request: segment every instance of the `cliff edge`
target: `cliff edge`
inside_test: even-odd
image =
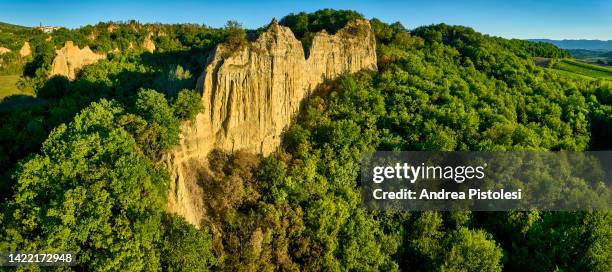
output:
[[[168,210],[183,216],[191,223],[198,226],[206,212],[203,204],[202,189],[198,183],[193,165],[205,165],[207,156],[213,148],[228,151],[246,150],[251,152],[267,154],[275,150],[280,144],[282,131],[289,125],[292,118],[299,109],[300,104],[315,88],[326,80],[332,80],[343,73],[353,73],[362,70],[377,70],[375,37],[367,20],[356,20],[349,23],[335,34],[331,35],[324,31],[317,33],[314,38],[307,59],[302,45],[289,28],[279,25],[274,19],[265,32],[255,41],[232,52],[223,44],[218,46],[210,57],[205,70],[198,80],[197,89],[201,92],[204,111],[197,116],[195,122],[183,125],[180,146],[168,155],[167,160],[172,178],[168,198]]]

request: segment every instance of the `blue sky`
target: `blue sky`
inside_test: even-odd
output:
[[[99,1],[40,1],[24,0],[18,1],[0,0],[0,21],[31,26],[40,24],[63,26],[71,28],[103,21],[136,19],[141,22],[183,23],[184,22],[204,24],[215,27],[223,26],[227,20],[237,20],[249,29],[267,24],[273,16],[279,18],[291,12],[314,11],[323,8],[348,9],[357,10],[368,18],[376,17],[386,22],[400,21],[404,25],[409,28],[436,23],[456,24],[470,26],[480,32],[510,38],[592,39],[612,40],[612,0],[524,0],[502,1],[495,0],[435,1],[365,1],[361,0],[345,1],[273,1],[267,0],[253,1],[231,0],[197,1],[160,1],[156,0],[142,1],[115,0]]]

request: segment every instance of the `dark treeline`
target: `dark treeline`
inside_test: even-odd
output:
[[[374,150],[582,150],[609,149],[612,130],[612,100],[609,83],[570,77],[536,65],[532,57],[565,58],[568,53],[551,45],[485,36],[467,27],[443,25],[424,26],[410,31],[398,23],[387,24],[375,19],[370,21],[376,36],[379,71],[346,75],[321,87],[307,102],[294,123],[284,135],[283,147],[267,157],[240,152],[232,154],[217,151],[209,156],[209,167],[200,167],[207,213],[199,229],[164,211],[168,174],[159,156],[178,142],[179,123],[189,121],[200,110],[198,93],[191,91],[204,66],[206,52],[223,40],[241,46],[246,32],[233,23],[220,30],[197,27],[192,39],[180,34],[182,27],[164,30],[170,42],[154,54],[127,50],[83,69],[75,82],[56,77],[34,84],[40,104],[0,113],[0,164],[2,176],[1,250],[61,250],[78,252],[79,270],[194,271],[210,270],[241,271],[305,270],[346,271],[400,270],[421,271],[611,271],[612,219],[610,212],[370,212],[362,209],[358,178],[361,153]],[[333,33],[360,14],[350,11],[325,10],[312,13],[293,14],[281,19],[305,44],[321,28]],[[559,189],[589,188],[587,181],[575,179],[573,184],[559,184]],[[119,26],[129,32],[132,24]],[[92,48],[114,48],[91,44]]]

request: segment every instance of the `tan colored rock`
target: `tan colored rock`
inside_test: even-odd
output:
[[[76,78],[76,72],[86,65],[95,63],[101,59],[107,58],[105,54],[96,54],[87,46],[82,49],[74,45],[72,41],[67,41],[62,49],[56,50],[56,56],[53,61],[50,76],[57,75],[63,75],[72,80]]]
[[[7,48],[3,47],[0,47],[0,55],[1,55],[11,52],[11,50]]]
[[[142,44],[142,47],[149,52],[152,53],[154,52],[156,48],[154,43],[152,39],[151,40],[152,35],[150,33],[144,40]]]
[[[283,130],[287,127],[298,110],[301,102],[318,86],[326,80],[330,80],[346,72],[353,73],[364,69],[373,70],[377,69],[375,38],[367,20],[358,20],[350,23],[333,36],[325,32],[317,33],[313,40],[308,59],[306,59],[301,42],[297,40],[291,30],[273,21],[268,28],[256,41],[233,52],[224,45],[219,45],[209,60],[207,67],[198,81],[197,90],[201,91],[204,112],[197,116],[195,122],[183,125],[180,146],[168,155],[167,160],[172,178],[168,199],[168,210],[183,216],[189,222],[198,226],[204,214],[201,191],[192,169],[194,164],[206,165],[206,157],[213,148],[229,151],[245,150],[253,152],[267,154],[273,151],[279,146]]]
[[[20,50],[20,54],[22,57],[26,57],[32,54],[31,48],[30,47],[29,42],[25,41],[21,49]]]

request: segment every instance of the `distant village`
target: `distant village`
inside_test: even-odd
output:
[[[38,26],[34,27],[34,29],[40,30],[44,32],[45,33],[50,33],[54,32],[54,31],[59,29],[61,27],[53,26],[44,26],[41,24]]]

